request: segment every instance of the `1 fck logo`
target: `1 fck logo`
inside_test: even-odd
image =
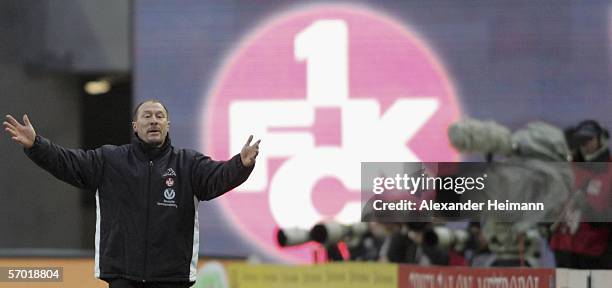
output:
[[[366,11],[343,6],[317,8],[302,12],[289,14],[257,31],[242,44],[221,72],[208,104],[207,123],[209,153],[216,157],[229,157],[231,151],[240,151],[246,134],[254,134],[263,140],[257,166],[247,182],[222,198],[225,209],[244,235],[274,254],[295,253],[278,251],[274,244],[273,227],[310,229],[317,222],[331,219],[348,224],[360,221],[360,163],[370,161],[400,162],[407,161],[453,161],[456,156],[446,140],[446,127],[459,115],[453,89],[440,65],[421,41],[409,31],[385,17]]]

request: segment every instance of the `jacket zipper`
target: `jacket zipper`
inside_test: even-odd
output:
[[[146,194],[147,192],[146,201],[146,216],[145,229],[145,233],[144,258],[143,279],[142,281],[143,283],[147,281],[146,279],[147,271],[147,257],[148,239],[148,235],[149,213],[149,200],[151,185],[151,176],[153,172],[153,161],[149,161],[149,165],[148,184]]]

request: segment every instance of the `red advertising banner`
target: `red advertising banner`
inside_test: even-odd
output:
[[[524,268],[479,268],[457,267],[424,267],[408,265],[401,265],[399,271],[399,277],[398,282],[400,288],[555,288],[555,269]]]

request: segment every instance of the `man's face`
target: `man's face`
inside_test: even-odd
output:
[[[584,143],[580,146],[580,150],[584,156],[585,155],[591,154],[597,151],[600,147],[599,139],[598,137],[594,137]]]
[[[163,144],[169,129],[169,123],[167,112],[160,103],[152,102],[145,102],[138,108],[136,120],[132,123],[134,132],[136,133],[141,140],[148,144],[159,147]]]

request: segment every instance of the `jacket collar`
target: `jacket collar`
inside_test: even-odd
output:
[[[132,145],[137,154],[149,160],[153,160],[158,158],[162,156],[172,149],[169,133],[166,137],[164,142],[162,146],[156,147],[146,143],[139,138],[136,133],[134,133],[131,142]]]

